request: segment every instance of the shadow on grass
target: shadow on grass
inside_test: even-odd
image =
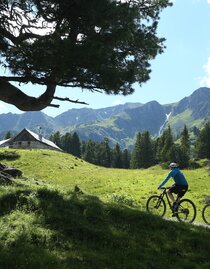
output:
[[[18,152],[14,151],[2,151],[4,152],[0,152],[0,161],[7,160],[11,161],[12,160],[16,160],[20,158],[20,154]]]
[[[22,229],[20,234],[12,244],[6,245],[6,238],[1,238],[0,244],[1,248],[0,257],[0,268],[16,268],[65,269],[69,268],[84,269],[98,269],[119,268],[138,269],[145,268],[149,269],[176,268],[197,268],[205,269],[210,268],[210,263],[208,260],[210,249],[210,237],[209,230],[198,227],[178,223],[168,222],[143,212],[129,208],[123,208],[116,205],[105,204],[96,197],[73,192],[66,195],[47,189],[41,189],[36,192],[28,191],[20,191],[1,197],[0,201],[1,213],[4,217],[10,213],[18,210],[28,214],[32,214],[36,216],[36,220],[31,224]],[[48,231],[49,235],[44,235],[40,231]]]

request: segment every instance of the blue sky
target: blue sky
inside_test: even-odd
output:
[[[166,47],[165,52],[154,59],[151,63],[151,67],[152,71],[150,80],[141,86],[135,85],[135,93],[129,96],[109,96],[104,94],[94,93],[79,89],[64,89],[59,88],[56,92],[56,96],[68,97],[74,100],[84,101],[89,103],[89,108],[98,108],[107,107],[128,102],[137,102],[144,103],[155,100],[162,104],[167,104],[176,102],[191,94],[200,87],[210,87],[210,0],[173,0],[174,5],[166,9],[162,12],[158,30],[158,35],[167,39],[165,43]],[[47,108],[42,111],[51,116],[55,116],[69,109],[76,108],[81,108],[85,106],[66,102],[57,102],[55,99],[54,103],[59,103],[61,108]],[[14,107],[0,101],[0,114],[9,112],[16,113],[24,113]],[[24,90],[27,94],[32,95],[30,91],[31,86],[24,86]],[[36,96],[40,95],[43,89],[36,88]]]

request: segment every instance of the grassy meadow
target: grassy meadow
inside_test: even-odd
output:
[[[8,150],[0,149],[0,155],[1,163],[21,169],[24,173],[23,178],[17,180],[18,185],[0,185],[0,268],[39,269],[65,269],[69,268],[82,269],[95,269],[124,268],[128,269],[189,268],[205,269],[210,268],[210,263],[208,259],[210,251],[210,232],[209,228],[164,220],[145,212],[146,201],[150,195],[159,193],[157,187],[167,174],[169,170],[163,170],[160,166],[139,170],[110,169],[89,164],[68,154],[45,150]],[[210,172],[207,162],[202,168],[184,171],[189,183],[189,190],[185,197],[193,200],[197,208],[197,216],[195,222],[203,223],[201,213],[205,197],[210,196]],[[9,157],[2,159],[4,155]]]

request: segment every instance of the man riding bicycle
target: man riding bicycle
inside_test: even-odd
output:
[[[159,186],[158,189],[159,189],[164,186],[167,181],[172,177],[175,183],[167,190],[167,194],[168,196],[172,201],[173,202],[172,209],[174,211],[176,210],[178,203],[181,197],[183,197],[186,192],[187,192],[188,188],[188,184],[186,179],[182,172],[179,169],[177,164],[173,162],[169,164],[169,167],[171,170],[168,175],[162,182]],[[173,195],[173,193],[177,194],[176,201]]]

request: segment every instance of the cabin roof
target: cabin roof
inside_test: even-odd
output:
[[[38,134],[37,134],[30,130],[26,128],[25,128],[21,131],[25,131],[27,132],[32,136],[36,139],[34,140],[36,140],[42,143],[46,144],[51,147],[55,148],[61,151],[63,150],[61,149],[53,142],[49,140]]]
[[[7,138],[9,139],[2,140],[0,141],[0,145],[2,145],[10,141],[12,138]]]

